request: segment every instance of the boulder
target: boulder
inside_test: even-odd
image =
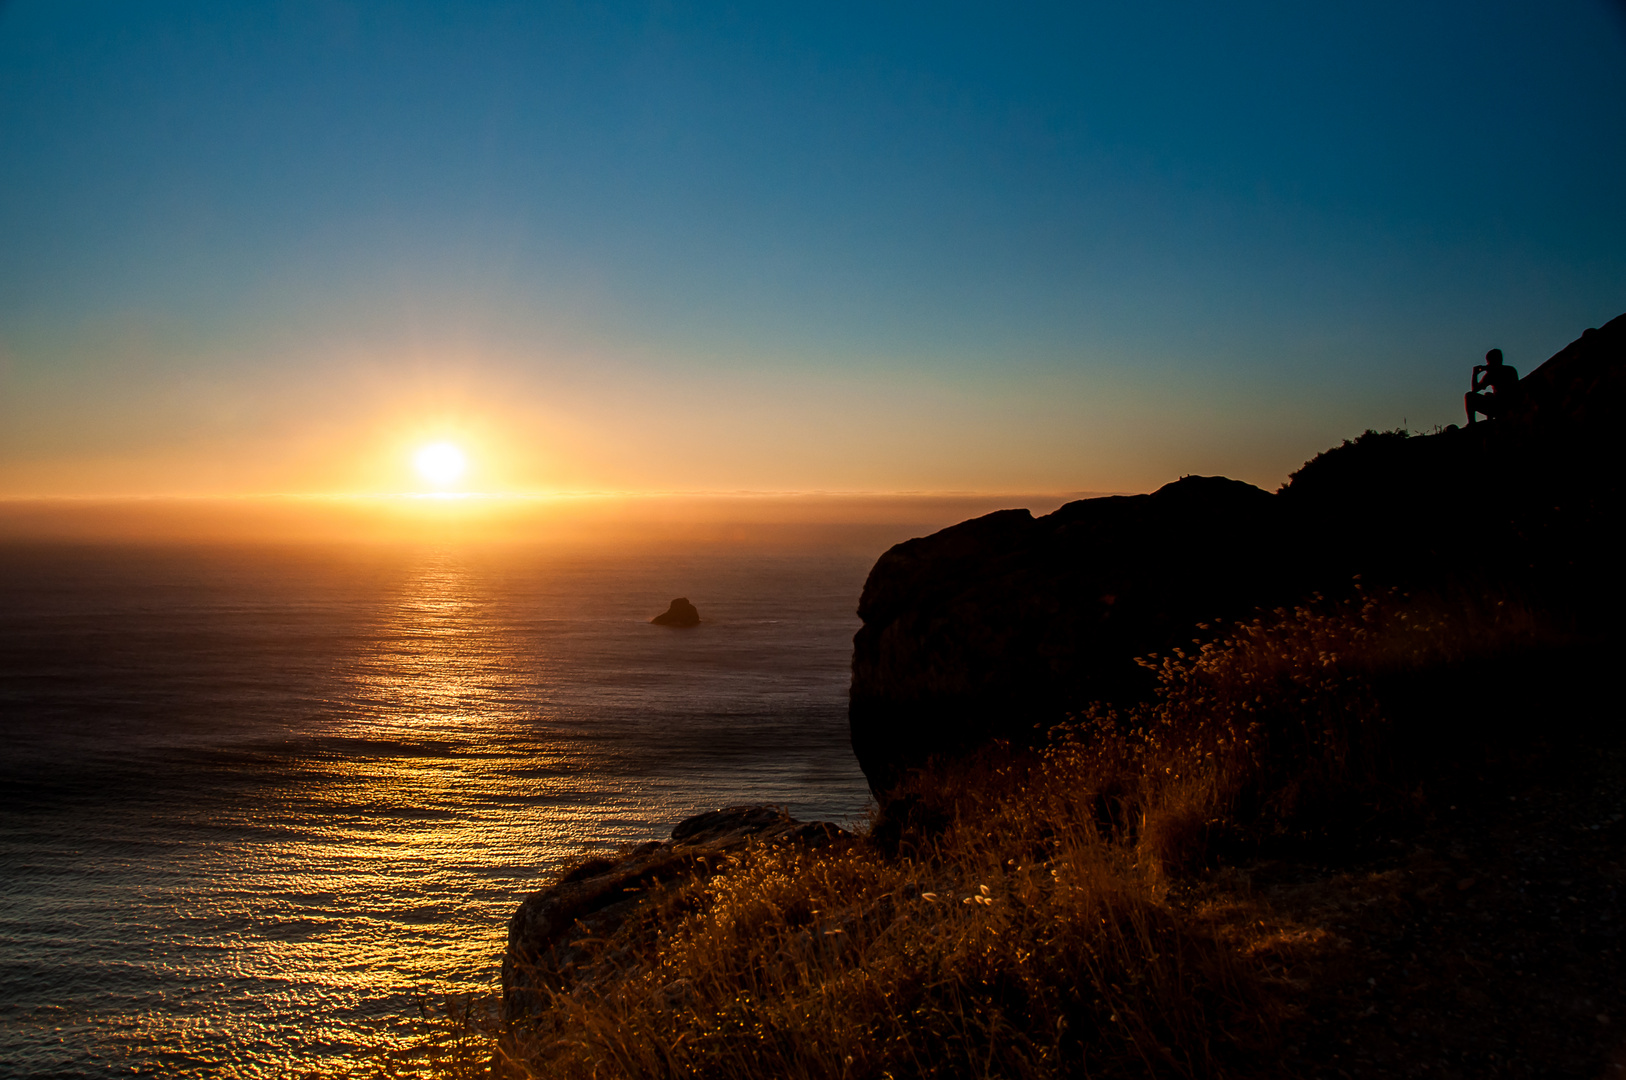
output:
[[[504,1028],[515,1032],[543,1012],[554,993],[593,983],[593,979],[613,973],[614,960],[587,946],[609,938],[643,905],[650,891],[662,883],[714,873],[724,864],[720,857],[754,843],[827,845],[850,835],[830,822],[798,822],[776,807],[738,806],[696,815],[675,826],[668,841],[642,843],[610,856],[590,858],[562,874],[553,884],[530,895],[510,919],[502,967],[502,1016]]]
[[[676,627],[690,627],[698,625],[701,621],[698,611],[687,598],[678,598],[671,601],[668,610],[650,620],[653,624]]]
[[[873,792],[882,799],[904,772],[936,755],[958,755],[992,740],[1035,741],[1051,726],[1092,701],[1125,702],[1144,699],[1154,683],[1135,658],[1191,645],[1215,632],[1215,625],[1319,594],[1345,596],[1356,584],[1518,600],[1586,633],[1612,631],[1625,595],[1620,411],[1626,406],[1626,315],[1587,333],[1520,381],[1517,401],[1503,418],[1423,436],[1370,432],[1307,462],[1276,495],[1223,477],[1186,477],[1151,494],[1079,501],[1036,520],[1027,510],[1002,510],[889,549],[872,569],[860,600],[849,709],[852,745]]]

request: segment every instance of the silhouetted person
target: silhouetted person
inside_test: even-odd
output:
[[[1464,396],[1467,420],[1470,425],[1476,421],[1476,414],[1481,414],[1490,419],[1505,413],[1517,391],[1518,375],[1516,369],[1504,363],[1501,350],[1493,348],[1486,353],[1486,364],[1473,366],[1471,390]]]

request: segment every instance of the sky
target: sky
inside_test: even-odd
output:
[[[1224,474],[1273,488],[1312,454],[1364,430],[1458,422],[1470,366],[1494,345],[1522,372],[1626,308],[1626,8],[1609,0],[1502,2],[925,4],[122,2],[15,0],[0,7],[0,497],[335,495],[425,490],[412,458],[425,443],[451,442],[467,456],[459,490],[486,492],[1061,492],[1150,490],[1185,473]]]

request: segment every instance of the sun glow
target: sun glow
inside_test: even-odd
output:
[[[452,443],[440,442],[425,446],[418,450],[414,458],[415,465],[420,475],[431,484],[442,487],[455,483],[464,473],[467,463],[464,453]]]

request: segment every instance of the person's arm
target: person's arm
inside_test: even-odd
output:
[[[1485,377],[1488,375],[1489,365],[1475,365],[1472,370],[1471,385],[1471,391],[1477,392],[1483,389],[1487,385],[1488,379]]]

